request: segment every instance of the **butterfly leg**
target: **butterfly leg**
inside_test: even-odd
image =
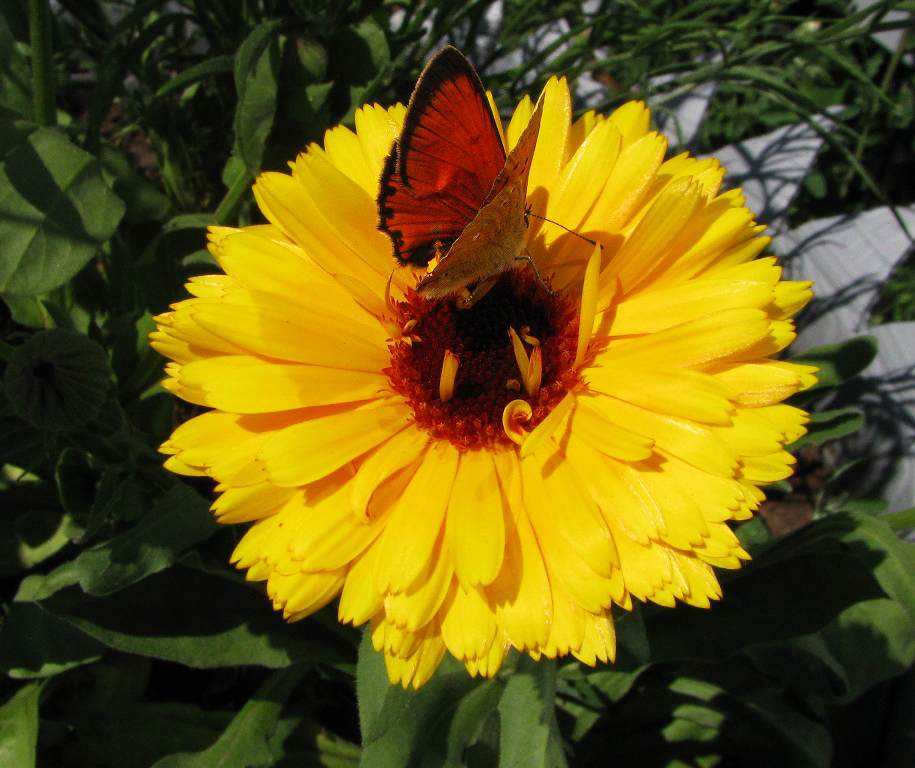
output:
[[[555,295],[553,291],[548,288],[542,279],[534,262],[528,251],[524,251],[516,257],[516,261],[523,261],[527,262],[533,271],[537,281],[550,296]]]
[[[456,307],[461,310],[465,310],[470,308],[476,303],[494,286],[502,275],[494,275],[477,284],[471,292],[464,288],[462,294],[456,301]]]

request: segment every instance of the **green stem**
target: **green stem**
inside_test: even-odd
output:
[[[57,122],[56,116],[55,75],[53,64],[51,24],[51,14],[47,0],[29,0],[30,37],[34,118],[39,125],[54,126]]]
[[[240,202],[250,189],[253,179],[252,174],[245,172],[238,175],[217,208],[214,215],[218,224],[223,225],[229,220]]]
[[[881,96],[886,96],[891,85],[903,53],[907,50],[909,27],[905,26],[902,31],[899,42],[894,50],[883,77],[879,86],[879,92]],[[867,108],[865,125],[859,137],[853,154],[856,162],[861,163],[869,135],[872,121],[877,111],[879,101],[878,97],[872,97]],[[847,196],[855,170],[853,166],[848,172],[841,187],[840,195],[842,199]]]

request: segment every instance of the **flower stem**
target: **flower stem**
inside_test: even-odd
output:
[[[39,125],[52,126],[56,125],[55,75],[53,66],[51,24],[51,15],[47,0],[29,0],[29,13],[34,119]]]
[[[214,215],[219,225],[226,224],[247,192],[250,190],[253,179],[252,175],[246,171],[237,175],[231,186],[217,208]]]

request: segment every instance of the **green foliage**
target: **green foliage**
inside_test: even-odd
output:
[[[601,667],[512,656],[495,680],[473,679],[451,660],[418,692],[392,687],[366,636],[337,624],[332,607],[298,624],[285,625],[259,587],[250,585],[227,564],[239,534],[212,522],[209,484],[179,480],[163,469],[156,448],[190,412],[158,387],[164,361],[147,346],[153,315],[183,296],[183,281],[214,269],[206,248],[206,226],[260,222],[249,187],[258,173],[279,169],[334,123],[352,124],[358,105],[407,99],[424,60],[446,38],[461,45],[485,70],[559,20],[556,36],[515,66],[486,77],[502,107],[539,87],[550,73],[591,74],[609,87],[603,111],[636,97],[657,106],[706,81],[719,84],[700,139],[705,150],[842,106],[827,150],[806,182],[796,219],[914,200],[912,70],[905,36],[895,52],[881,49],[870,33],[905,26],[885,14],[914,6],[887,0],[853,13],[840,1],[738,4],[714,0],[606,2],[586,17],[581,3],[510,0],[497,46],[486,44],[488,2],[134,0],[130,2],[11,0],[0,5],[0,354],[4,386],[0,402],[0,568],[3,608],[0,645],[0,766],[342,766],[785,765],[875,765],[878,755],[904,754],[903,677],[915,656],[915,594],[911,549],[891,532],[913,525],[912,511],[874,518],[878,501],[816,496],[819,519],[788,537],[774,538],[755,520],[738,531],[756,559],[724,581],[725,600],[708,611],[642,607],[617,617],[618,661]],[[804,361],[821,367],[820,386],[799,400],[806,406],[864,370],[876,351],[869,339],[808,352]],[[800,449],[817,450],[858,427],[859,413],[836,407],[816,415]],[[904,271],[883,312],[889,320],[914,317],[910,275]]]

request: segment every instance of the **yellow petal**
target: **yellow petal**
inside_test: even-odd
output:
[[[453,584],[454,570],[446,547],[444,531],[441,531],[429,556],[427,565],[407,590],[386,596],[384,605],[386,615],[389,621],[410,631],[416,631],[431,621],[441,606]]]
[[[737,455],[709,428],[687,420],[665,416],[644,408],[611,398],[602,398],[600,402],[602,408],[606,409],[611,420],[632,431],[637,431],[654,440],[656,446],[709,473],[724,477],[733,477],[737,466]]]
[[[276,513],[287,505],[304,505],[304,493],[297,489],[280,488],[266,483],[238,488],[228,488],[216,499],[211,508],[221,524],[250,522]]]
[[[216,335],[228,338],[248,352],[288,361],[378,372],[389,363],[385,334],[380,324],[369,325],[353,315],[326,309],[316,309],[295,299],[281,299],[240,291],[227,296],[220,302],[194,306],[192,313],[193,320]]]
[[[449,549],[456,574],[463,588],[469,590],[479,585],[488,585],[495,579],[502,566],[505,544],[505,530],[504,517],[507,511],[490,453],[485,451],[469,451],[462,454],[448,506],[446,531]]]
[[[279,432],[265,441],[257,457],[264,466],[271,482],[283,486],[298,486],[318,480],[375,447],[403,428],[410,417],[410,408],[397,400],[380,400],[357,408],[308,419]]]
[[[550,503],[550,496],[545,490],[540,468],[533,457],[521,463],[525,491],[524,502],[545,561],[549,564],[550,577],[559,579],[571,598],[588,611],[598,612],[612,603],[612,592],[609,580],[595,572],[570,543],[557,524],[558,520]],[[595,532],[599,535],[601,530],[595,526]]]
[[[484,596],[478,589],[473,588],[466,590],[455,581],[445,604],[442,609],[441,626],[442,637],[448,649],[457,659],[478,658],[486,655],[497,633],[497,628],[494,616],[488,605]]]
[[[546,642],[552,618],[551,594],[542,553],[526,514],[521,514],[522,506],[518,460],[513,452],[497,452],[494,457],[501,485],[509,502],[509,507],[517,516],[506,520],[506,540],[503,566],[496,580],[484,589],[511,643],[518,648],[534,648]]]
[[[653,441],[649,438],[626,430],[611,420],[608,413],[601,409],[599,399],[587,396],[581,396],[576,399],[576,406],[572,416],[569,432],[573,439],[585,441],[593,448],[606,456],[625,461],[636,461],[650,457]]]
[[[710,375],[691,370],[660,368],[613,366],[588,369],[587,376],[591,389],[627,402],[672,416],[709,424],[729,424],[735,409],[736,393],[725,383]]]
[[[657,289],[643,291],[628,297],[616,306],[613,321],[613,334],[621,336],[652,333],[722,310],[748,307],[765,308],[773,299],[773,290],[769,283],[701,278]]]
[[[392,476],[418,460],[429,442],[429,434],[408,424],[403,429],[375,448],[360,465],[351,492],[351,504],[353,512],[360,518],[365,516],[373,495],[382,483]]]
[[[458,453],[449,443],[435,442],[430,447],[392,512],[384,535],[380,542],[381,549],[375,564],[374,578],[376,587],[381,592],[399,592],[408,589],[429,564],[430,554],[444,522],[448,499],[458,467]]]
[[[771,323],[764,312],[757,309],[745,308],[725,310],[704,316],[643,337],[612,346],[604,353],[596,357],[595,364],[607,366],[644,364],[677,368],[698,365],[715,361],[737,360],[749,350],[769,337]]]
[[[383,598],[381,593],[375,589],[372,575],[379,548],[377,539],[374,544],[350,565],[346,581],[342,590],[338,610],[338,618],[342,623],[363,624],[383,610]]]

